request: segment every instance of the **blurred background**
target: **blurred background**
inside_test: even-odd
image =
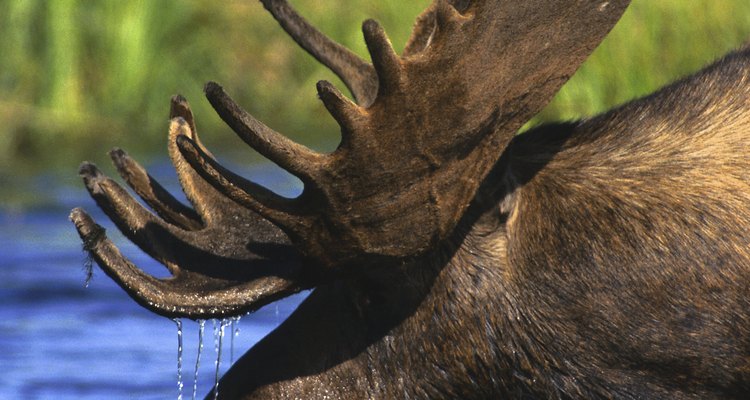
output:
[[[73,206],[85,206],[138,265],[153,266],[153,262],[122,238],[87,196],[76,174],[81,160],[95,161],[105,172],[116,176],[105,153],[114,146],[126,149],[168,187],[179,192],[165,156],[169,97],[180,92],[192,103],[202,140],[224,161],[285,195],[300,191],[296,181],[270,167],[244,144],[222,123],[202,96],[202,86],[209,80],[220,82],[239,103],[268,125],[313,148],[330,152],[337,144],[339,130],[316,98],[315,82],[323,78],[345,87],[288,38],[257,1],[131,0],[0,0],[0,363],[9,373],[0,376],[0,398],[153,398],[176,395],[175,325],[140,308],[100,273],[87,290],[83,290],[83,254],[67,214]],[[588,116],[643,95],[696,70],[750,39],[750,3],[746,0],[636,0],[607,39],[532,124]],[[326,33],[366,58],[366,53],[359,27],[364,18],[373,17],[384,25],[398,51],[404,46],[414,19],[429,1],[378,0],[315,1],[291,0],[298,10]],[[245,318],[244,349],[270,329],[300,300],[294,299]],[[200,378],[211,380],[212,359],[205,374]],[[185,351],[196,350],[193,338]]]

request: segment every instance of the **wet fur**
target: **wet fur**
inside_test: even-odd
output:
[[[220,394],[229,398],[307,398],[328,396],[335,398],[666,398],[675,399],[744,398],[750,389],[750,123],[750,51],[742,49],[693,76],[595,118],[572,123],[542,126],[515,138],[485,182],[450,240],[437,251],[398,266],[386,266],[370,275],[319,286],[286,322],[239,360],[221,381]]]

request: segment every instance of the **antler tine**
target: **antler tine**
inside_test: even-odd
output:
[[[224,282],[188,271],[176,270],[173,278],[159,279],[146,273],[124,257],[107,236],[104,228],[99,225],[82,209],[76,208],[70,213],[70,219],[74,224],[84,244],[84,248],[104,271],[135,300],[144,307],[160,315],[171,318],[186,317],[193,319],[219,318],[255,310],[268,303],[301,290],[303,286],[277,276],[267,276],[262,279],[252,279],[247,282]]]
[[[362,125],[364,116],[361,108],[344,96],[329,81],[319,81],[316,86],[319,97],[328,111],[337,122],[342,131],[342,146],[347,147],[350,141],[352,133],[356,132],[358,128]]]
[[[375,20],[369,19],[363,23],[362,29],[365,41],[378,77],[378,98],[392,93],[397,90],[400,85],[402,74],[402,64],[400,58],[393,48],[391,43],[384,30]]]
[[[121,177],[161,218],[170,223],[189,230],[194,230],[202,227],[202,223],[197,213],[175,198],[139,164],[134,160],[122,149],[114,148],[109,154]]]
[[[176,141],[177,145],[184,157],[198,173],[219,191],[238,203],[260,214],[272,222],[291,236],[298,236],[304,233],[309,227],[309,220],[296,209],[294,200],[284,198],[264,188],[233,173],[208,156],[196,143],[186,136],[177,136]]]
[[[163,298],[162,289],[159,280],[138,268],[126,259],[106,235],[106,230],[98,224],[81,208],[75,208],[71,213],[69,218],[74,224],[84,245],[84,249],[94,258],[107,275],[111,277],[133,297],[141,305],[150,309],[156,304],[149,299]],[[162,311],[162,315],[168,311],[157,307],[157,312]]]
[[[358,104],[368,106],[375,98],[377,90],[377,77],[372,66],[345,47],[333,41],[319,31],[298,14],[285,0],[261,0],[265,7],[274,17],[288,34],[304,49],[324,65],[333,71],[346,85],[352,93]]]
[[[175,138],[179,135],[185,135],[193,139],[210,157],[214,157],[203,145],[197,132],[193,114],[187,101],[184,97],[178,95],[171,98],[170,105],[170,123],[168,137],[168,154],[176,172],[183,191],[195,210],[201,217],[205,224],[222,217],[216,214],[223,212],[217,204],[216,194],[212,187],[195,172],[183,158],[175,143]]]
[[[80,169],[80,173],[89,192],[97,204],[128,238],[149,255],[163,263],[172,273],[176,273],[176,267],[172,264],[171,251],[166,251],[166,247],[171,246],[158,234],[154,233],[154,229],[168,233],[174,239],[187,243],[192,243],[194,238],[188,237],[188,232],[164,222],[146,209],[123,188],[113,180],[101,173],[95,165],[85,162]]]
[[[429,7],[418,16],[413,27],[412,33],[404,47],[402,53],[402,57],[407,58],[424,50],[429,44],[436,27],[435,20],[435,10],[436,4],[432,3]]]
[[[189,128],[189,137],[193,138],[209,156],[214,157],[211,153],[202,143],[198,134],[194,117],[192,110],[186,98],[179,94],[174,96],[170,100],[170,110],[169,117],[171,121],[177,118],[181,118],[185,120]],[[174,132],[170,132],[170,137],[175,136]],[[169,154],[173,157],[175,154]],[[182,135],[187,133],[181,132]],[[170,143],[174,141],[171,139]]]
[[[293,141],[263,124],[239,106],[217,83],[210,82],[205,85],[205,94],[211,104],[220,116],[238,135],[244,141],[264,156],[307,183],[314,181],[315,176],[323,166],[323,156]]]
[[[182,95],[174,95],[170,100],[170,120],[175,118],[180,117],[186,121],[189,127],[192,132],[197,132],[193,114],[188,102]]]

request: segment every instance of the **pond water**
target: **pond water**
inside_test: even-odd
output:
[[[46,197],[45,205],[21,211],[0,205],[0,365],[4,366],[0,379],[0,399],[161,399],[178,398],[177,364],[178,350],[177,326],[174,321],[155,315],[139,306],[96,267],[90,286],[85,287],[84,255],[77,235],[67,216],[73,207],[82,206],[107,230],[108,234],[134,263],[153,272],[161,267],[125,239],[93,203],[82,186],[61,188],[44,182],[35,186],[36,195]],[[242,317],[238,324],[239,334],[235,336],[228,325],[224,338],[220,368],[221,374],[228,369],[232,355],[235,359],[284,320],[306,294],[299,294]],[[198,353],[198,323],[183,319],[183,399],[192,399],[195,363]],[[216,355],[212,321],[207,321],[197,384],[198,398],[203,398],[214,385]],[[283,194],[292,196],[300,187],[287,176],[265,166],[250,166],[239,171]],[[180,192],[165,162],[149,166],[149,171],[174,193]]]

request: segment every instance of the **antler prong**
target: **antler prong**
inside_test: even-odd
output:
[[[306,218],[296,211],[292,200],[284,198],[259,185],[240,177],[224,167],[210,157],[192,140],[184,135],[179,135],[176,139],[177,146],[187,161],[202,177],[222,193],[238,203],[260,214],[274,223],[288,233],[300,234],[308,224]]]
[[[149,255],[163,263],[171,272],[175,272],[171,251],[167,250],[174,239],[187,243],[192,243],[194,239],[189,233],[176,226],[171,225],[161,220],[145,208],[122,187],[113,180],[101,173],[95,165],[88,163],[83,163],[80,172],[86,187],[97,204],[128,238]]]
[[[171,120],[178,118],[184,119],[189,127],[190,132],[189,136],[195,140],[209,155],[213,157],[213,154],[209,151],[203,145],[198,135],[195,121],[193,113],[186,98],[179,94],[174,96],[170,100],[170,111],[169,115]],[[171,132],[169,136],[173,136]]]
[[[362,28],[366,44],[379,80],[378,89],[378,97],[394,92],[400,86],[402,65],[400,58],[393,48],[391,43],[384,30],[375,20],[369,19],[363,23]]]
[[[205,87],[205,94],[211,104],[220,116],[238,135],[245,142],[267,158],[304,181],[310,182],[322,165],[323,159],[322,155],[313,151],[266,126],[244,110],[224,91],[222,87],[214,82],[208,82]]]
[[[145,169],[128,155],[124,150],[115,147],[109,154],[121,177],[161,218],[168,222],[189,230],[202,228],[202,223],[197,213],[172,196],[159,182],[149,175]]]
[[[182,95],[174,95],[170,100],[170,120],[179,117],[183,118],[188,124],[192,132],[197,132],[193,114],[188,102]]]
[[[84,248],[102,268],[106,274],[110,276],[130,293],[135,294],[134,299],[143,305],[150,309],[154,306],[154,302],[147,300],[161,297],[159,288],[160,284],[158,279],[146,273],[128,261],[106,235],[106,230],[95,222],[82,208],[74,208],[69,217],[74,224],[84,244]]]
[[[344,83],[349,89],[359,104],[366,106],[372,103],[376,94],[377,86],[377,79],[373,66],[345,47],[335,42],[320,32],[303,18],[284,0],[261,0],[265,7],[274,17],[288,34],[303,48],[324,65],[333,71]]]
[[[174,278],[159,279],[138,268],[123,255],[107,236],[104,228],[99,225],[82,209],[76,208],[70,213],[70,219],[74,224],[84,244],[84,248],[104,271],[136,301],[147,309],[167,317],[188,317],[194,319],[213,318],[237,314],[254,310],[276,299],[299,291],[301,287],[282,278],[271,276],[258,280],[251,280],[247,282],[220,282],[208,277],[181,270],[173,271]],[[190,281],[191,285],[185,285],[186,281]]]
[[[361,122],[362,114],[361,108],[346,97],[328,81],[322,80],[317,83],[317,89],[318,95],[326,108],[342,129],[342,145],[347,146],[351,134],[356,131]]]

